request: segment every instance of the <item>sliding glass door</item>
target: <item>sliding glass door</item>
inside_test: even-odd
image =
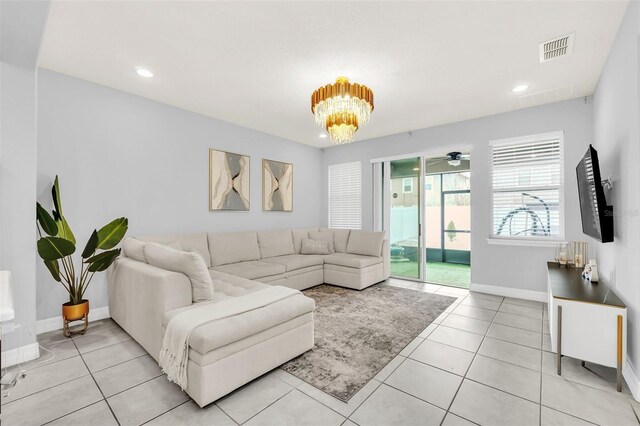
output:
[[[421,157],[389,161],[389,192],[388,207],[391,266],[390,272],[392,276],[421,280],[421,267],[423,259],[421,237]]]
[[[451,162],[447,156],[435,157],[412,157],[384,162],[381,185],[385,190],[379,193],[383,196],[382,215],[385,219],[381,227],[387,231],[390,239],[391,276],[460,287],[468,288],[470,281],[471,196],[470,191],[470,161],[468,155],[463,161]]]

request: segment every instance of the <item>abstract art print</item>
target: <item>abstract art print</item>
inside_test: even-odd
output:
[[[210,176],[210,211],[250,211],[250,157],[248,156],[211,149],[209,150]]]
[[[263,159],[263,211],[272,211],[289,212],[293,211],[293,165],[289,163],[285,163],[272,160]]]

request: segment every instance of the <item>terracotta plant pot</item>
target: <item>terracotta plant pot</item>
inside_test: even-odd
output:
[[[64,335],[69,338],[73,334],[83,334],[87,331],[88,325],[89,301],[84,299],[78,304],[72,304],[69,302],[62,304],[63,327]],[[84,320],[84,325],[83,329],[71,331],[68,324],[73,321],[77,321],[79,320]]]

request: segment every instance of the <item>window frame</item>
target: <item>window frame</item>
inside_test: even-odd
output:
[[[490,234],[486,241],[490,244],[516,245],[537,246],[554,246],[565,240],[565,198],[564,135],[563,131],[550,132],[497,140],[489,141],[489,165],[490,187],[490,198],[489,202],[490,208],[489,214]],[[509,145],[523,145],[553,139],[557,139],[559,143],[560,181],[558,185],[559,197],[559,205],[558,209],[559,219],[559,235],[546,237],[544,236],[520,236],[494,235],[494,178],[493,155],[494,147]]]
[[[333,167],[345,166],[358,164],[360,184],[359,191],[360,203],[359,210],[360,208],[359,227],[357,228],[353,227],[345,228],[337,228],[335,229],[362,229],[363,221],[363,210],[362,206],[363,194],[362,161],[350,161],[347,162],[331,164],[327,166],[327,208],[327,226],[330,228],[335,228],[332,223],[331,216],[332,216],[331,195],[331,171]]]
[[[402,193],[405,194],[413,194],[414,190],[414,186],[413,177],[404,177],[402,181]],[[408,186],[404,183],[408,181],[410,184],[410,188],[412,188],[408,191],[406,190],[406,186]]]

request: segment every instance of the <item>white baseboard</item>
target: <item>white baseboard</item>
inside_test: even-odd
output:
[[[631,365],[627,359],[623,367],[623,376],[633,396],[636,401],[640,401],[640,382],[632,365]]]
[[[548,301],[547,292],[543,292],[499,286],[471,283],[470,286],[470,291],[478,292],[496,295],[500,296],[517,298],[542,302]]]
[[[13,349],[5,351],[0,354],[2,366],[3,368],[8,367],[14,365],[18,363],[22,363],[33,360],[39,358],[39,346],[37,342],[36,342]]]
[[[42,320],[38,320],[36,323],[36,334],[39,334],[51,331],[62,329],[63,325],[63,321],[62,316],[57,316],[59,317],[55,317]],[[89,318],[90,322],[108,318],[110,317],[109,312],[108,306],[92,309],[90,307]]]

